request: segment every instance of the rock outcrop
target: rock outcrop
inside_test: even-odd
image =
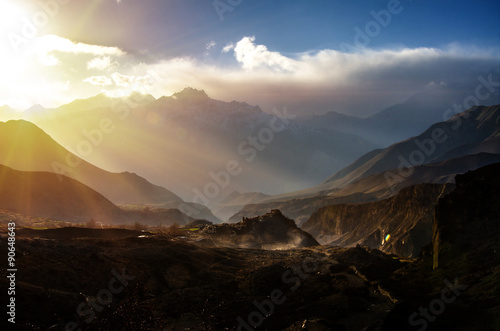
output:
[[[244,218],[241,222],[234,224],[230,224],[214,225],[206,227],[203,232],[211,236],[211,238],[223,243],[228,243],[237,245],[241,247],[247,247],[269,249],[285,249],[306,247],[319,245],[312,235],[298,228],[295,221],[283,215],[280,210],[275,209],[264,215],[251,218]]]
[[[456,177],[456,189],[447,196],[440,200],[436,208],[433,226],[433,269],[459,263],[468,264],[467,260],[480,258],[485,260],[485,264],[500,259],[500,163],[495,163]]]
[[[434,215],[434,208],[439,198],[452,191],[453,185],[449,184],[420,184],[403,189],[394,197],[379,201],[359,204],[345,204],[328,206],[319,210],[304,224],[303,229],[313,235],[320,243],[344,246],[351,246],[359,244],[389,252],[403,256],[412,257],[418,256],[422,247],[431,243],[432,237],[432,223]]]

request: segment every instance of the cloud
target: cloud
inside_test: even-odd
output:
[[[85,82],[87,82],[94,85],[104,86],[113,84],[112,80],[105,76],[92,76],[82,80]]]
[[[209,50],[217,45],[216,44],[214,41],[209,41],[211,42],[207,43],[206,48],[206,50]]]
[[[221,51],[223,53],[227,53],[232,50],[234,49],[235,45],[231,42],[227,44],[225,44],[227,45],[223,47]]]
[[[234,49],[236,60],[241,63],[244,69],[251,70],[260,67],[267,67],[272,69],[289,71],[293,71],[296,67],[296,61],[286,57],[277,52],[270,52],[265,45],[255,45],[255,36],[250,37],[245,37],[237,43]]]
[[[60,61],[57,57],[52,54],[44,53],[40,53],[39,56],[38,61],[39,59],[40,64],[47,66],[54,66],[59,64],[60,62]]]
[[[111,76],[116,85],[123,87],[130,87],[134,82],[135,78],[134,76],[124,75],[116,72],[111,75]]]
[[[442,48],[429,48],[365,49],[349,53],[328,49],[286,55],[269,49],[266,45],[259,44],[253,36],[244,37],[236,43],[228,43],[208,62],[203,52],[199,57],[153,58],[140,53],[130,55],[116,47],[84,44],[55,36],[43,36],[31,54],[28,62],[17,58],[0,61],[0,65],[4,78],[0,82],[0,100],[6,100],[6,96],[51,106],[77,98],[86,98],[101,92],[104,85],[109,93],[118,95],[137,90],[158,97],[175,93],[187,86],[203,89],[213,98],[230,101],[237,100],[259,105],[265,110],[285,106],[297,113],[336,111],[363,116],[404,100],[415,93],[431,88],[459,88],[465,84],[477,84],[478,76],[498,66],[498,50],[486,50],[455,44]],[[104,70],[108,75],[94,75],[90,77],[89,70]],[[68,81],[72,84],[69,90],[62,89]],[[22,82],[17,88],[11,81]]]
[[[104,70],[110,67],[117,62],[113,62],[111,57],[121,57],[127,54],[125,52],[116,47],[112,47],[79,43],[74,42],[68,39],[53,35],[45,35],[38,38],[31,49],[29,49],[29,53],[34,54],[38,59],[39,63],[45,66],[54,66],[62,64],[61,58],[68,58],[68,56],[73,63],[81,61],[73,56],[96,56],[96,57],[87,62],[87,69],[93,69]]]
[[[112,47],[96,45],[87,44],[78,42],[78,44],[68,39],[54,35],[44,35],[38,39],[37,43],[36,50],[40,52],[49,53],[55,51],[66,53],[81,54],[88,54],[100,56],[108,55],[119,56],[125,55],[127,53],[116,47]]]
[[[244,37],[233,47],[229,43],[223,48],[229,53],[232,49],[236,65],[217,65],[200,62],[192,58],[179,58],[161,61],[148,65],[149,69],[157,74],[164,93],[177,91],[188,85],[205,89],[210,96],[224,100],[239,100],[261,105],[266,109],[287,105],[295,112],[325,112],[333,110],[362,116],[367,115],[404,100],[410,96],[426,89],[426,85],[433,81],[449,88],[461,88],[465,85],[476,84],[479,75],[497,67],[498,56],[495,51],[480,50],[472,53],[468,47],[447,47],[443,49],[423,47],[373,50],[367,48],[355,53],[346,53],[329,49],[286,56],[278,52],[271,51],[264,45],[257,44],[254,37]]]
[[[105,70],[110,68],[115,65],[114,64],[110,56],[106,56],[104,57],[96,57],[91,60],[87,63],[87,68],[88,70],[92,69],[101,70]]]
[[[446,83],[441,81],[438,85],[435,81],[432,81],[430,82],[424,86],[425,91],[426,90],[430,90],[439,89],[441,87],[447,86],[447,84]]]
[[[157,82],[152,75],[136,76],[121,74],[116,72],[111,75],[111,78],[104,76],[93,76],[83,79],[84,82],[99,86],[108,86],[106,93],[111,96],[115,97],[127,95],[133,92],[139,92],[145,94],[150,93],[153,85],[158,83]]]

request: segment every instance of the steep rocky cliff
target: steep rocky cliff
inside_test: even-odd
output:
[[[484,259],[484,263],[500,262],[500,163],[495,163],[456,177],[456,189],[447,196],[440,200],[436,208],[433,226],[433,269],[460,264],[465,266],[470,264],[471,260]]]
[[[313,235],[319,242],[324,244],[329,243],[342,246],[350,246],[359,244],[404,256],[413,257],[418,256],[422,247],[431,243],[432,237],[432,224],[434,213],[434,208],[439,198],[443,197],[453,189],[453,184],[421,184],[402,189],[396,196],[380,201],[358,204],[343,204],[324,207],[313,214],[309,220],[304,224],[303,229]]]

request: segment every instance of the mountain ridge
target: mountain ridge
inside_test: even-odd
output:
[[[428,163],[439,158],[440,155],[466,144],[477,144],[488,138],[498,128],[497,124],[500,119],[500,106],[476,106],[454,116],[447,121],[434,124],[421,134],[390,146],[359,165],[355,162],[346,168],[350,170],[346,175],[337,173],[325,181],[337,187],[341,187],[367,176],[403,166],[408,167]],[[417,154],[422,160],[415,160]],[[412,155],[416,156],[412,161]]]
[[[372,150],[359,158],[350,165],[334,174],[321,184],[302,190],[274,196],[264,199],[258,205],[247,205],[229,219],[232,223],[246,213],[255,215],[275,206],[302,223],[312,214],[311,207],[304,204],[313,203],[315,208],[324,206],[329,201],[333,203],[347,203],[367,202],[390,197],[406,186],[427,182],[436,183],[451,182],[456,174],[475,169],[493,162],[497,162],[499,154],[491,152],[500,151],[499,127],[500,115],[500,106],[477,106],[455,116],[444,122],[440,122],[431,126],[420,135],[405,140],[383,149]],[[415,160],[415,156],[421,156],[420,162],[409,163]]]
[[[43,218],[51,220],[82,224],[95,223],[99,222],[108,225],[122,225],[136,223],[155,226],[179,224],[183,225],[194,220],[177,209],[135,210],[124,210],[115,205],[100,193],[72,178],[64,176],[63,180],[59,180],[53,173],[42,171],[19,171],[0,164],[0,215],[7,211],[22,215],[22,218],[35,219]]]
[[[1,187],[0,192],[0,208],[22,213],[30,216],[56,218],[62,220],[86,222],[93,218],[103,223],[114,223],[116,219],[121,213],[120,209],[113,204],[98,192],[69,177],[65,177],[63,181],[59,181],[53,173],[40,171],[34,172],[19,171],[0,164]]]
[[[333,130],[320,129],[295,122],[286,109],[276,109],[272,114],[264,112],[260,107],[234,101],[228,102],[212,99],[203,91],[188,88],[176,94],[134,106],[123,103],[123,108],[102,107],[87,111],[80,111],[78,107],[67,106],[55,111],[54,117],[38,118],[34,122],[58,141],[62,141],[67,149],[74,150],[82,140],[87,139],[84,133],[100,126],[100,121],[109,119],[113,127],[99,146],[87,159],[100,167],[121,169],[127,163],[127,170],[142,174],[148,174],[148,180],[173,190],[186,200],[192,201],[195,195],[193,189],[203,191],[205,185],[214,181],[209,174],[225,169],[228,160],[236,160],[242,167],[245,175],[233,176],[228,186],[218,188],[222,191],[210,200],[213,205],[233,190],[256,191],[267,193],[284,192],[318,183],[331,173],[332,169],[340,169],[361,155],[377,146],[371,142],[352,135]],[[275,176],[276,169],[280,169],[282,179]]]
[[[409,96],[404,101],[382,109],[366,117],[359,117],[332,111],[319,115],[302,116],[301,121],[322,128],[330,128],[353,133],[366,139],[372,140],[378,144],[385,147],[419,134],[433,124],[446,120],[449,113],[461,108],[456,103],[465,99],[475,92],[471,87],[448,86],[444,84],[437,85]],[[492,94],[489,98],[482,100],[483,104],[491,105],[498,104],[498,94]]]
[[[113,173],[106,171],[91,164],[73,154],[61,146],[47,134],[33,123],[23,120],[0,122],[0,163],[21,171],[45,171],[52,172],[54,177],[61,181],[66,175],[81,182],[102,194],[110,200],[118,204],[148,204],[160,206],[166,208],[177,208],[185,202],[172,192],[160,186],[153,184],[136,174],[131,172]],[[206,207],[196,206],[201,213],[200,216],[217,222],[219,221]]]

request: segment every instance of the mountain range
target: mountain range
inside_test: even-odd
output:
[[[95,226],[97,222],[108,225],[132,224],[136,222],[142,225],[172,225],[176,223],[183,225],[194,220],[176,209],[138,210],[125,210],[118,207],[98,192],[74,179],[64,176],[61,181],[54,173],[37,171],[18,171],[0,164],[0,177],[1,181],[0,192],[0,211],[13,212],[29,218],[38,219],[42,218],[59,221],[91,224]]]
[[[388,146],[410,137],[418,135],[430,126],[436,123],[448,120],[451,116],[466,110],[469,106],[464,106],[462,101],[466,100],[472,94],[470,88],[461,88],[435,84],[432,88],[422,91],[411,96],[402,102],[383,109],[365,118],[361,118],[332,111],[319,115],[302,116],[299,120],[303,123],[322,128],[330,128],[356,135],[382,146]],[[493,94],[482,102],[486,105],[499,104],[498,94]]]
[[[77,100],[56,109],[46,109],[40,106],[31,107],[22,115],[27,119],[0,123],[0,164],[24,172],[53,172],[58,181],[71,178],[94,190],[115,205],[178,209],[189,219],[204,219],[217,223],[221,220],[239,221],[244,217],[256,217],[277,208],[301,226],[320,208],[340,204],[365,204],[395,197],[402,189],[423,183],[452,184],[456,175],[500,160],[500,106],[475,106],[444,121],[435,122],[413,137],[407,137],[384,148],[377,148],[443,116],[438,110],[449,104],[452,95],[439,90],[428,91],[362,120],[371,130],[358,129],[361,120],[345,115],[329,113],[320,116],[298,117],[288,114],[286,109],[274,110],[272,114],[243,102],[227,102],[211,99],[204,91],[187,88],[169,97],[156,98],[136,93],[120,99],[101,94],[89,99]],[[389,127],[402,128],[388,132],[390,136],[382,137]],[[6,116],[14,110],[3,106]],[[371,134],[383,138],[374,140]],[[272,195],[260,192],[281,193]],[[208,205],[220,219],[214,216]]]
[[[26,119],[34,123],[71,151],[97,166],[117,172],[132,171],[142,175],[150,181],[174,191],[186,200],[200,202],[206,199],[211,207],[233,191],[258,192],[273,194],[287,192],[317,184],[329,176],[333,172],[341,169],[363,154],[377,147],[374,143],[355,135],[328,128],[319,128],[295,121],[285,109],[276,109],[272,114],[243,102],[225,102],[212,99],[203,91],[187,88],[182,91],[156,100],[150,96],[135,94],[127,98],[113,99],[103,94],[89,99],[76,101],[58,108],[28,115]],[[206,194],[206,187],[218,182],[216,176],[226,169],[228,162],[236,161],[241,171],[218,186],[219,194]],[[195,198],[202,193],[207,199]]]
[[[229,220],[233,222],[237,221],[244,215],[248,217],[258,215],[273,205],[282,210],[286,215],[295,219],[301,224],[316,210],[329,204],[370,202],[393,196],[402,188],[421,183],[452,183],[455,175],[498,161],[500,153],[500,106],[482,106],[471,108],[443,122],[436,123],[417,136],[409,138],[383,149],[376,149],[364,155],[348,166],[331,176],[321,184],[307,189],[269,197],[261,200],[257,203],[245,206]]]
[[[32,123],[23,120],[0,122],[0,164],[17,170],[31,172],[50,172],[57,181],[62,182],[70,178],[78,181],[101,194],[115,204],[130,205],[147,205],[172,209],[178,209],[181,205],[186,205],[199,211],[199,216],[214,221],[219,221],[206,207],[185,202],[179,197],[167,189],[153,184],[136,174],[128,172],[116,173],[108,172],[89,163],[73,154],[61,146],[47,134]]]
[[[65,177],[61,182],[53,173],[45,172],[33,172],[19,171],[0,165],[1,188],[0,193],[0,209],[18,212],[29,216],[61,219],[61,220],[86,222],[93,218],[105,223],[114,223],[120,214],[121,210],[99,193],[71,178]]]

